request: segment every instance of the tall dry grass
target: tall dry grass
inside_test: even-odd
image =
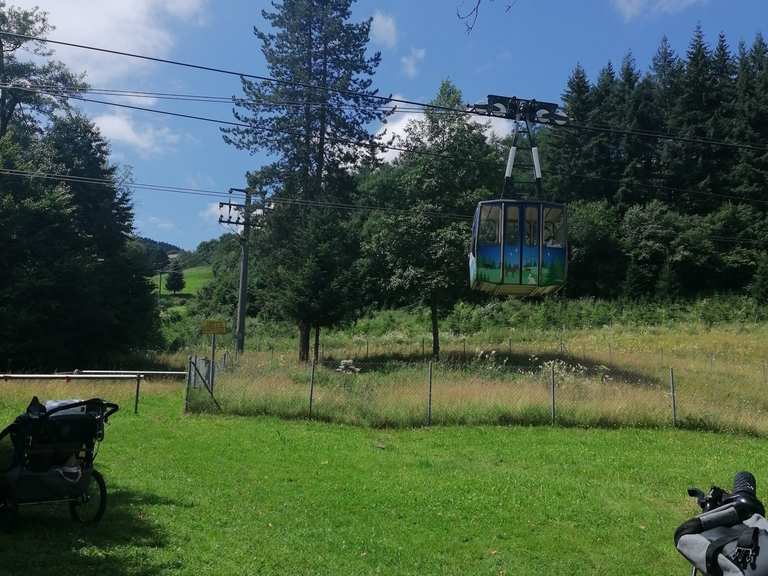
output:
[[[506,339],[486,344],[476,339],[445,338],[441,360],[433,365],[431,422],[435,424],[550,423],[552,416],[551,380],[554,372],[555,420],[561,424],[591,426],[673,426],[670,368],[674,370],[677,415],[676,426],[768,434],[768,364],[768,334],[764,326],[728,326],[714,329],[693,325],[674,328],[625,329],[614,327],[565,333],[559,331],[540,334],[537,340]],[[397,335],[376,340],[349,339],[323,349],[323,359],[316,367],[311,417],[334,422],[374,426],[417,426],[426,423],[428,408],[428,364],[422,355],[421,342],[402,342]],[[295,363],[293,350],[266,349],[244,354],[237,368],[218,373],[215,395],[225,412],[239,414],[269,414],[292,418],[309,417],[310,389],[310,366]],[[203,389],[193,390],[190,399],[192,409],[203,410],[214,408]],[[349,374],[335,372],[340,359],[353,357],[360,372]]]

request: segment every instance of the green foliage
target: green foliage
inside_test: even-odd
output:
[[[3,88],[0,94],[0,137],[4,136],[15,122],[17,132],[35,132],[38,127],[33,116],[38,115],[54,120],[59,112],[70,110],[67,95],[76,94],[87,87],[83,80],[84,76],[73,74],[60,62],[48,59],[52,52],[46,43],[16,37],[4,36],[0,38],[0,79],[3,84],[13,84],[25,86],[44,86],[51,91],[43,93],[13,88]],[[0,27],[3,31],[33,37],[45,37],[53,27],[48,23],[47,13],[36,7],[29,9],[8,6],[5,0],[0,0]],[[24,52],[33,55],[33,59],[20,59],[18,54]]]
[[[240,149],[267,151],[276,158],[274,163],[248,175],[250,186],[260,192],[262,202],[267,195],[307,201],[349,202],[352,185],[345,167],[365,160],[376,147],[376,138],[369,133],[368,125],[385,117],[375,99],[353,94],[372,94],[372,78],[380,62],[380,53],[366,54],[372,20],[351,22],[351,0],[320,2],[313,0],[278,0],[261,13],[272,30],[254,29],[271,76],[285,82],[263,83],[242,79],[244,98],[239,101],[234,117],[249,126],[223,129],[224,141]],[[345,215],[336,210],[318,211],[279,203],[258,236],[257,266],[261,304],[297,323],[301,334],[300,358],[309,358],[309,328],[331,324],[356,313],[358,306],[353,295],[360,286],[353,268],[356,255],[355,232]],[[298,100],[322,105],[292,106]],[[287,102],[284,107],[267,103]]]
[[[763,253],[761,256],[758,263],[757,269],[751,288],[753,297],[761,304],[768,304],[768,254]]]
[[[366,201],[379,205],[408,206],[408,212],[371,216],[364,229],[363,265],[369,276],[377,279],[379,295],[384,291],[389,302],[423,303],[430,306],[433,319],[433,355],[439,355],[438,314],[451,306],[466,289],[466,268],[464,264],[470,239],[469,222],[455,216],[470,213],[476,201],[488,196],[494,178],[487,169],[488,161],[498,160],[494,148],[486,141],[482,127],[469,121],[466,116],[428,112],[424,120],[410,122],[403,143],[408,149],[391,168],[382,168],[383,175],[373,172],[362,179],[361,188]],[[452,108],[461,106],[462,96],[457,87],[448,81],[444,81],[433,104]]]
[[[173,260],[167,274],[165,284],[168,290],[174,293],[184,290],[185,284],[184,274],[178,261]]]
[[[5,36],[0,39],[0,73],[3,84],[43,85],[53,90],[48,94],[11,88],[0,91],[0,162],[5,168],[67,174],[78,179],[64,185],[54,181],[34,182],[13,176],[3,176],[0,185],[3,226],[0,249],[4,273],[0,286],[0,340],[0,356],[19,367],[70,368],[110,355],[157,344],[157,326],[153,299],[148,285],[146,263],[139,251],[125,241],[133,230],[133,216],[129,192],[118,183],[117,169],[109,164],[109,147],[91,122],[70,109],[66,96],[85,88],[83,77],[70,72],[63,64],[51,59],[52,51],[42,42]],[[4,31],[43,38],[51,29],[45,12],[12,7],[0,0],[0,26]],[[105,180],[111,183],[105,186],[90,181]],[[25,52],[33,58],[21,58]]]

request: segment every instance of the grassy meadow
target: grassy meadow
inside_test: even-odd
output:
[[[97,460],[109,488],[109,505],[103,522],[96,528],[73,526],[64,507],[26,507],[13,534],[0,534],[0,573],[4,576],[50,574],[85,576],[265,574],[319,575],[402,574],[580,574],[611,575],[684,574],[690,571],[671,543],[675,527],[695,511],[684,490],[690,485],[729,484],[735,471],[746,468],[756,472],[761,493],[768,461],[765,439],[685,430],[591,429],[533,426],[485,426],[379,429],[303,420],[286,421],[270,417],[247,418],[209,414],[182,415],[183,391],[179,382],[147,381],[138,417],[131,413],[132,386],[112,383],[1,383],[0,421],[8,422],[25,407],[33,392],[46,398],[100,395],[122,403],[124,409],[112,419]]]
[[[434,424],[542,424],[551,422],[551,382],[554,375],[557,423],[564,425],[593,426],[673,426],[670,368],[674,371],[677,426],[696,429],[768,434],[768,369],[768,324],[727,324],[711,326],[698,322],[668,326],[606,326],[573,330],[542,330],[483,333],[465,337],[444,335],[441,361],[433,364],[431,417]],[[326,421],[380,427],[409,427],[425,424],[428,408],[428,371],[429,339],[395,332],[375,336],[333,332],[325,335],[314,379],[312,417]],[[238,368],[218,372],[216,395],[225,412],[244,415],[267,414],[292,418],[309,416],[311,367],[295,363],[295,342],[287,338],[264,338],[248,342],[251,349],[240,359]],[[214,409],[204,389],[197,389],[191,396],[193,410]],[[353,359],[360,373],[337,373],[341,359]]]

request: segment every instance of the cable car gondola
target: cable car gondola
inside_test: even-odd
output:
[[[470,287],[485,292],[523,297],[555,293],[565,284],[567,273],[567,217],[565,205],[533,199],[502,199],[479,202],[474,216],[469,261]],[[541,196],[541,171],[538,152],[530,126],[530,122],[557,123],[556,105],[527,100],[489,96],[489,114],[514,119],[513,141],[506,167],[504,191],[512,188],[512,172],[517,148],[518,122],[524,120],[529,141],[538,195]]]
[[[471,288],[487,292],[523,296],[548,294],[558,291],[565,283],[567,270],[566,251],[566,213],[564,205],[530,200],[515,200],[504,199],[479,202],[473,222],[472,245],[469,260]]]

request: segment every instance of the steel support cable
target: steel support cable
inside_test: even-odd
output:
[[[268,205],[273,204],[287,204],[318,208],[339,209],[351,211],[378,212],[403,215],[414,214],[419,214],[453,220],[469,221],[473,216],[422,209],[406,209],[383,206],[376,206],[338,202],[330,202],[287,197],[267,197],[264,202]],[[1,175],[31,178],[37,178],[84,184],[102,185],[108,187],[119,187],[119,183],[108,179],[102,179],[61,174],[0,168]],[[125,187],[152,191],[167,192],[198,196],[221,198],[231,198],[232,194],[243,195],[240,191],[229,192],[143,183],[123,183]]]
[[[44,38],[8,32],[0,32],[0,35],[25,40],[70,47],[149,61],[239,77],[252,79],[276,84],[294,86],[316,91],[336,93],[348,97],[376,100],[389,103],[393,102],[410,105],[427,107],[432,109],[471,114],[486,115],[479,113],[430,104],[426,104],[416,101],[379,95],[375,92],[371,93],[319,86],[295,80],[285,80],[233,70],[150,56],[87,45]]]
[[[350,211],[377,212],[406,215],[411,214],[421,214],[460,221],[472,220],[472,216],[415,209],[400,209],[391,207],[362,205],[336,202],[328,202],[295,198],[277,198],[271,197],[264,200],[266,204],[278,204],[299,205],[310,208],[342,209]],[[22,177],[39,178],[109,186],[114,187],[116,183],[110,180],[49,173],[15,170],[0,167],[0,174]],[[243,194],[235,189],[232,193],[228,192],[181,187],[139,183],[126,183],[125,186],[156,191],[223,198],[230,198],[233,193],[238,194]],[[740,243],[765,246],[768,241],[716,235],[705,236],[714,242]]]
[[[270,77],[186,62],[143,55],[93,46],[1,31],[0,35],[26,40],[65,46],[173,65],[194,69],[253,79],[265,82],[302,87],[310,90],[335,93],[349,97],[374,100],[390,103],[406,104],[432,110],[489,117],[496,117],[490,114],[469,109],[460,109],[399,98],[381,96],[374,92],[369,93],[319,86],[294,80],[283,80]],[[655,133],[619,128],[602,128],[595,126],[575,124],[555,125],[556,128],[567,128],[583,130],[599,131],[621,134],[710,145],[715,145],[764,152],[768,152],[768,147],[762,147],[721,141],[673,136],[661,133]]]
[[[301,133],[293,131],[266,127],[255,127],[246,123],[172,111],[145,107],[128,104],[82,97],[72,94],[62,94],[68,99],[145,112],[186,119],[206,122],[226,126],[230,126],[299,137],[304,137]],[[330,135],[326,135],[326,140],[332,141],[342,144],[373,150],[391,150],[456,161],[465,161],[466,157],[453,156],[441,153],[380,143],[373,140],[365,142]],[[496,166],[500,163],[490,159],[477,159],[476,163]],[[47,91],[26,87],[20,87],[16,89],[37,93]]]

